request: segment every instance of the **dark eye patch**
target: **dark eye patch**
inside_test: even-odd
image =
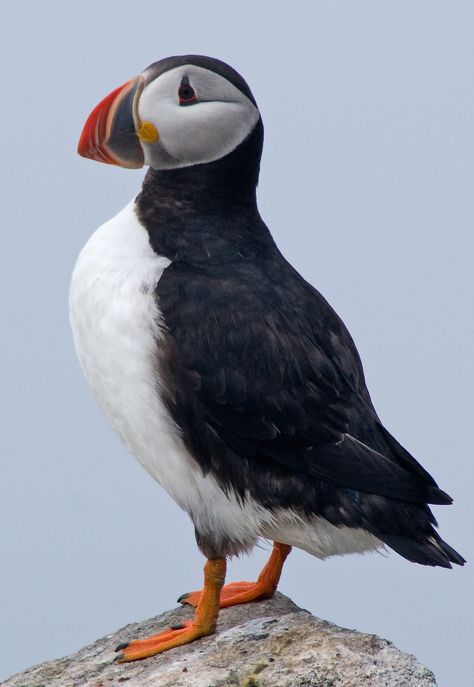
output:
[[[189,77],[184,76],[181,81],[178,91],[179,104],[183,106],[195,104],[198,100],[195,92],[189,81]]]

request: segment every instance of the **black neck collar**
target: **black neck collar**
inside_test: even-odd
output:
[[[260,242],[265,236],[268,241],[268,231],[260,218],[257,207],[256,194],[263,141],[263,125],[260,119],[248,138],[226,157],[211,163],[178,169],[158,171],[150,168],[145,177],[141,192],[136,201],[138,216],[150,234],[150,242],[156,253],[166,256],[173,260],[185,259],[189,261],[205,254],[216,243],[227,244],[229,252],[248,240]]]

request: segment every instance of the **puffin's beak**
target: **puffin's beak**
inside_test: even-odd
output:
[[[138,116],[138,100],[145,83],[143,76],[138,76],[113,91],[96,106],[89,116],[84,126],[78,146],[78,152],[81,156],[98,161],[133,169],[140,168],[144,165],[144,154],[139,139],[138,132],[141,127]]]

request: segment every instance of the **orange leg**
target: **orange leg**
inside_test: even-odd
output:
[[[216,627],[219,610],[219,601],[220,593],[224,584],[226,571],[226,560],[223,556],[222,557],[207,560],[204,569],[204,587],[196,611],[194,620],[170,628],[158,634],[142,640],[135,640],[119,645],[116,649],[118,653],[115,660],[120,663],[143,659],[173,648],[186,644],[206,635],[212,634]]]
[[[220,596],[220,608],[223,608],[256,600],[271,597],[276,591],[285,560],[291,550],[291,546],[274,542],[271,555],[267,563],[261,572],[256,582],[236,582],[225,585],[222,589]],[[205,590],[185,593],[177,599],[179,603],[186,604],[199,608],[200,601]]]

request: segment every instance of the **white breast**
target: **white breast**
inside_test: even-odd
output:
[[[138,220],[133,200],[120,213],[97,230],[81,252],[74,270],[70,292],[70,318],[80,364],[97,400],[112,426],[128,449],[183,509],[189,513],[199,531],[218,541],[235,543],[232,552],[251,548],[261,536],[300,547],[321,558],[331,555],[366,550],[378,547],[380,542],[364,532],[335,527],[318,518],[304,520],[290,511],[269,512],[249,497],[243,506],[232,493],[226,495],[211,475],[204,476],[198,464],[185,448],[178,429],[163,406],[159,395],[160,381],[157,375],[156,352],[163,335],[161,314],[154,293],[156,285],[170,261],[165,257],[156,255],[149,244],[148,233]]]
[[[132,453],[144,461],[147,448],[144,444],[149,434],[147,423],[152,408],[159,411],[160,435],[171,441],[173,431],[169,420],[158,406],[152,371],[156,342],[161,337],[160,316],[153,298],[154,287],[170,261],[154,254],[149,245],[147,233],[138,221],[132,202],[114,218],[103,225],[95,232],[80,254],[73,273],[70,294],[70,316],[78,356],[85,375],[99,403],[113,427]]]

